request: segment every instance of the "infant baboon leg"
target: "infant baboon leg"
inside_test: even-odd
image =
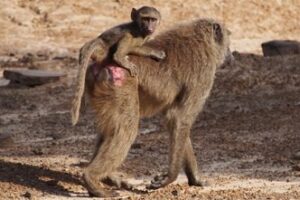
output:
[[[137,75],[137,70],[135,64],[131,63],[128,59],[128,56],[124,56],[124,54],[116,52],[114,55],[114,59],[116,63],[128,70],[131,76],[133,77]]]
[[[189,137],[186,142],[184,162],[184,170],[188,179],[188,184],[191,186],[203,186],[203,182],[199,180],[198,173],[198,169],[197,162],[193,149],[190,137]]]

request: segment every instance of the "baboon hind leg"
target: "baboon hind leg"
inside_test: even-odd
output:
[[[94,196],[102,197],[109,196],[114,196],[114,194],[109,192],[99,185],[99,181],[102,181],[111,175],[120,165],[124,160],[130,148],[136,137],[138,131],[139,113],[137,82],[136,78],[127,77],[122,86],[115,86],[107,81],[99,81],[95,84],[91,98],[91,102],[96,112],[96,121],[97,127],[101,135],[99,145],[96,149],[96,152],[93,159],[85,170],[84,173],[84,181],[89,192]]]
[[[191,186],[204,186],[204,183],[199,179],[198,168],[196,157],[193,150],[192,143],[190,137],[189,137],[186,142],[185,149],[184,166],[184,170],[186,175],[188,179],[188,184]]]

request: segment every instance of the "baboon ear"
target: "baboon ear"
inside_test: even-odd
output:
[[[221,24],[215,23],[213,25],[214,36],[215,40],[217,43],[221,43],[223,39],[223,34],[222,29],[220,25]]]
[[[132,7],[131,16],[132,21],[136,21],[137,17],[137,11],[134,7],[133,9]]]

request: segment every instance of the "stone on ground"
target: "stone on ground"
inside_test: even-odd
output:
[[[40,70],[20,69],[6,69],[8,70],[4,70],[3,74],[4,78],[8,79],[11,83],[20,84],[28,86],[34,86],[41,85],[46,83],[53,82],[60,80],[60,78],[65,76],[65,74],[60,72],[48,71],[44,70]]]

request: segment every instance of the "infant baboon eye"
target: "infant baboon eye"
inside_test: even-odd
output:
[[[215,23],[213,25],[214,37],[216,42],[220,44],[223,40],[223,34],[222,29],[220,25],[221,24]]]

